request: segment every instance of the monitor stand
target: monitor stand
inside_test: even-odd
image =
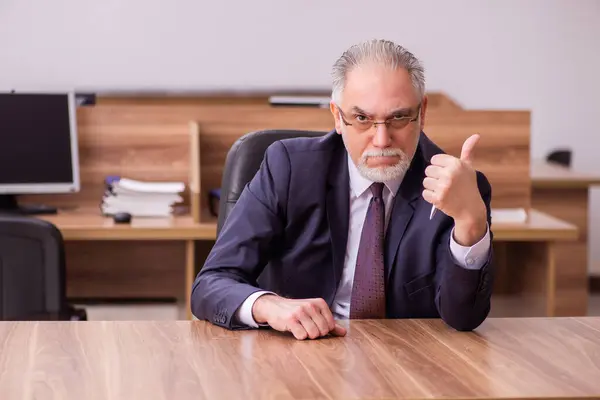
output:
[[[55,214],[57,213],[57,208],[45,205],[19,205],[17,201],[16,195],[0,195],[0,213],[16,214],[23,215],[32,215]]]

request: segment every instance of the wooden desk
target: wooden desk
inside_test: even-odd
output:
[[[549,241],[575,240],[578,236],[577,228],[572,224],[534,209],[529,211],[527,221],[522,223],[492,221],[492,230],[495,241],[508,241],[512,242],[517,241],[531,242],[540,241],[544,242]]]
[[[193,221],[191,216],[175,216],[168,218],[133,218],[131,224],[115,224],[111,218],[104,217],[99,213],[84,209],[70,212],[62,212],[56,215],[40,217],[54,224],[61,232],[66,241],[156,241],[160,242],[167,241],[181,241],[185,243],[185,270],[184,288],[187,317],[191,318],[190,298],[192,284],[196,274],[196,241],[213,240],[216,236],[216,225],[212,223],[208,224],[200,224]],[[165,263],[171,262],[167,259]]]
[[[492,222],[492,231],[494,235],[494,261],[496,269],[496,275],[493,300],[498,299],[501,304],[507,304],[511,306],[493,310],[495,316],[509,317],[520,316],[546,316],[550,317],[559,315],[561,310],[565,309],[564,302],[569,300],[558,292],[559,282],[568,272],[563,265],[559,266],[556,262],[556,251],[561,245],[577,239],[577,228],[573,225],[536,210],[531,210],[528,214],[528,220],[523,223]]]
[[[510,295],[517,295],[527,307],[530,316],[552,316],[556,314],[557,305],[555,296],[557,279],[563,273],[556,269],[554,261],[555,248],[559,243],[577,238],[577,231],[575,227],[548,215],[536,211],[532,211],[527,222],[517,224],[497,223],[492,224],[496,252],[506,274],[506,280],[500,277],[499,292]],[[216,223],[194,223],[190,217],[186,216],[166,218],[134,218],[131,224],[116,224],[109,218],[103,217],[97,212],[83,209],[42,218],[55,224],[67,242],[74,243],[89,241],[110,242],[111,246],[141,240],[161,242],[179,241],[185,243],[184,291],[187,314],[191,318],[190,307],[191,287],[196,273],[216,237]],[[130,257],[132,265],[138,262],[135,251]],[[181,274],[180,270],[171,268],[169,274]],[[198,244],[204,244],[201,254],[197,251]],[[143,271],[144,265],[136,267]],[[163,263],[172,263],[167,258]]]
[[[583,315],[587,314],[589,268],[588,261],[588,250],[589,190],[592,185],[600,185],[600,175],[587,174],[542,161],[534,161],[531,165],[532,191],[532,207],[566,221],[578,227],[579,234],[577,240],[572,242],[558,245],[556,249],[556,260],[557,268],[565,272],[558,281],[557,294],[561,304],[557,311],[557,315]]]
[[[230,332],[204,322],[0,322],[0,392],[5,398],[116,399],[199,399],[328,398],[475,398],[482,399],[549,398],[579,398],[600,396],[600,318],[566,318],[562,319],[487,319],[476,332],[457,332],[447,327],[439,320],[343,321],[350,327],[347,337],[300,342],[287,335],[268,330]]]
[[[216,239],[216,225],[212,223],[195,223],[190,216],[175,216],[167,218],[133,218],[131,224],[115,224],[111,218],[103,217],[100,213],[86,212],[66,212],[54,215],[40,217],[54,224],[59,228],[65,240],[183,240],[187,241]]]

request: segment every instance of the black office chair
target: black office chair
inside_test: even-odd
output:
[[[546,158],[547,162],[553,162],[565,167],[570,168],[571,164],[572,156],[572,151],[569,149],[557,149],[548,154]]]
[[[64,243],[60,231],[51,223],[31,217],[0,214],[0,320],[87,320],[86,310],[76,309],[67,304],[66,297]]]
[[[288,138],[301,137],[316,137],[325,135],[328,132],[292,130],[264,130],[246,134],[237,140],[230,149],[227,156],[222,179],[218,218],[217,235],[219,234],[229,213],[237,201],[244,188],[252,179],[258,170],[263,160],[265,152],[270,145],[276,141]]]

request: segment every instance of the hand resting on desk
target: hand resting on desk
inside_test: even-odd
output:
[[[270,294],[266,294],[257,299],[252,308],[252,313],[255,320],[258,324],[267,324],[274,329],[283,332],[291,332],[296,339],[303,340],[308,338],[314,339],[331,334],[335,336],[346,336],[346,329],[336,323],[330,310],[324,299],[288,299]]]

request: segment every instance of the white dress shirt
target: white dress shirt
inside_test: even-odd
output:
[[[350,208],[348,237],[343,270],[336,295],[332,307],[332,312],[335,319],[345,319],[349,318],[351,294],[358,251],[363,225],[372,195],[369,189],[373,182],[367,179],[361,175],[352,160],[348,156],[348,164],[350,183]],[[464,247],[455,242],[453,232],[452,232],[449,246],[455,262],[463,268],[472,269],[481,269],[485,263],[490,249],[491,242],[488,228],[484,237],[477,243],[470,247]],[[242,324],[252,327],[259,327],[252,315],[252,308],[254,303],[260,296],[272,292],[260,291],[249,296],[235,314],[235,318]],[[394,197],[400,187],[401,179],[386,182],[383,191],[383,197],[385,208],[385,231],[387,228]]]

